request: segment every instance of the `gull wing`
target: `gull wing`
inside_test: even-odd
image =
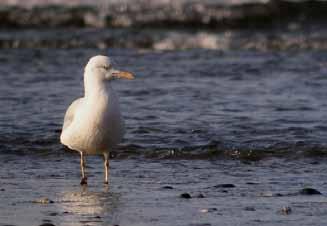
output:
[[[82,103],[84,98],[81,98],[77,99],[70,105],[65,114],[63,126],[62,131],[69,127],[69,126],[72,122],[74,118],[75,113],[76,111]]]

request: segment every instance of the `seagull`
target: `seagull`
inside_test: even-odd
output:
[[[80,153],[80,163],[82,178],[80,184],[87,185],[87,179],[85,169],[85,155],[103,155],[104,159],[105,179],[104,183],[108,185],[109,163],[109,152],[114,149],[121,142],[124,132],[124,126],[119,107],[118,97],[111,86],[111,82],[115,79],[120,78],[129,80],[134,79],[134,75],[130,72],[115,70],[112,66],[110,58],[106,56],[99,55],[90,58],[84,70],[84,97],[76,99],[68,108],[65,114],[60,140],[62,144]]]

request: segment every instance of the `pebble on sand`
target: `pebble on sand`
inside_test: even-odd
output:
[[[206,198],[204,197],[206,196],[201,193],[197,195],[197,198]]]
[[[232,188],[237,187],[233,184],[217,184],[219,185],[215,185],[214,188]]]
[[[265,192],[262,193],[261,192],[259,196],[264,197],[280,197],[285,196],[283,194],[279,193]]]
[[[164,186],[161,188],[166,189],[173,189],[173,187],[171,186]]]
[[[313,188],[304,188],[300,190],[299,193],[299,194],[304,195],[319,195],[323,194],[319,191]]]
[[[55,202],[47,198],[41,198],[41,199],[33,201],[33,203],[44,204],[48,204],[53,203]]]
[[[206,209],[201,209],[200,212],[203,213],[214,212],[218,210],[217,208],[204,208]]]
[[[256,209],[254,207],[248,206],[243,209],[246,211],[256,211]]]
[[[189,193],[182,193],[180,196],[180,198],[189,199],[193,198],[192,197]]]
[[[38,226],[56,226],[54,224],[50,223],[44,223],[40,225]]]
[[[286,215],[287,215],[291,214],[292,210],[291,207],[287,206],[286,206],[284,207],[279,211],[283,214]]]

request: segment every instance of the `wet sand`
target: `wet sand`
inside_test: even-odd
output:
[[[305,161],[273,159],[259,162],[219,161],[183,160],[111,160],[110,186],[103,185],[102,158],[88,157],[89,186],[83,187],[79,186],[79,166],[78,155],[68,153],[61,156],[37,155],[33,154],[29,156],[1,155],[0,188],[0,225],[40,225],[44,223],[49,223],[56,225],[194,225],[325,225],[327,221],[326,215],[327,211],[327,186],[324,176],[327,172],[327,167],[323,162],[312,160]],[[312,187],[319,190],[323,195],[303,195],[298,192],[305,187]],[[188,193],[192,198],[181,198],[182,193]]]

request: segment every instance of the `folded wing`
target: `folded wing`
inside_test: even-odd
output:
[[[70,126],[74,119],[74,118],[76,111],[82,103],[84,98],[80,98],[78,99],[77,99],[70,105],[65,114],[64,121],[63,125],[62,132]]]

